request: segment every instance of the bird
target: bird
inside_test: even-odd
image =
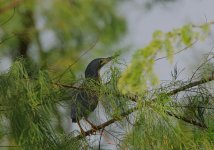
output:
[[[97,58],[91,61],[87,66],[85,72],[85,80],[80,86],[82,90],[81,90],[76,94],[75,99],[71,105],[71,118],[73,123],[77,123],[79,127],[82,134],[84,134],[85,133],[81,126],[79,121],[83,118],[90,124],[93,129],[96,129],[96,126],[90,121],[86,118],[88,117],[90,113],[94,111],[98,104],[99,99],[97,94],[95,94],[95,91],[90,91],[86,88],[90,88],[90,84],[87,83],[93,82],[99,86],[101,82],[100,74],[100,70],[102,67],[116,57],[114,56],[110,56],[112,57],[102,58]]]

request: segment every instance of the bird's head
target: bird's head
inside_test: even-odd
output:
[[[113,56],[112,57],[102,58],[97,58],[91,61],[88,65],[85,71],[85,77],[88,78],[95,78],[93,79],[99,78],[99,71],[102,67],[116,57]]]

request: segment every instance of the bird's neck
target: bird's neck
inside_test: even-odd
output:
[[[100,81],[100,79],[99,70],[94,70],[90,69],[92,70],[87,70],[85,73],[85,78],[88,79],[92,79],[96,81]]]

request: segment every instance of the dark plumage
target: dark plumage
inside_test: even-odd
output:
[[[87,88],[91,88],[87,86],[87,87],[85,90],[79,91],[80,92],[76,95],[74,103],[72,103],[71,108],[71,116],[72,122],[77,122],[83,117],[85,117],[87,120],[87,117],[90,113],[94,111],[97,106],[98,102],[98,98],[96,94],[95,94],[91,91],[87,91]],[[82,89],[84,89],[88,82],[94,81],[98,83],[100,82],[99,72],[102,67],[106,64],[113,59],[113,57],[109,57],[107,58],[99,58],[95,59],[89,63],[85,71],[85,76],[86,80],[81,86]],[[91,79],[93,80],[90,80]]]

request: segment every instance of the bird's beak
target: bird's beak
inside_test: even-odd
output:
[[[103,58],[102,62],[101,66],[102,64],[102,66],[106,64],[118,56],[110,56],[112,57]]]

